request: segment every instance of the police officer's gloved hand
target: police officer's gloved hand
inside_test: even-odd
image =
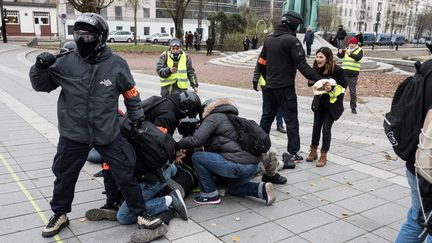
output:
[[[258,91],[258,82],[253,82],[253,89],[256,91]]]
[[[46,69],[50,67],[55,61],[56,59],[54,55],[48,52],[43,52],[36,57],[36,61],[35,66],[40,69]]]

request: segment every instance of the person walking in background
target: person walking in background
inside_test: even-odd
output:
[[[192,50],[193,48],[193,42],[194,36],[190,30],[187,35],[189,50]]]
[[[190,55],[183,51],[181,47],[180,39],[172,39],[170,42],[170,49],[162,53],[160,56],[156,66],[156,70],[160,78],[161,96],[165,97],[169,94],[176,93],[180,93],[188,89],[188,81],[195,92],[198,92],[198,84],[194,68],[192,66],[192,61]]]
[[[321,79],[320,75],[307,64],[303,47],[301,43],[296,37],[295,33],[299,25],[303,22],[303,18],[297,13],[292,10],[282,16],[281,21],[276,27],[274,33],[266,37],[264,44],[258,59],[257,66],[258,71],[266,81],[265,89],[262,90],[263,96],[263,103],[260,125],[268,134],[276,114],[280,108],[283,112],[283,116],[287,126],[287,134],[288,138],[287,153],[282,154],[285,167],[295,167],[295,162],[303,161],[303,157],[298,153],[300,149],[299,124],[298,119],[297,98],[295,90],[295,82],[296,70],[299,69],[302,74],[313,83]],[[258,91],[258,82],[253,82],[253,88]]]
[[[257,34],[254,34],[251,41],[252,47],[252,49],[257,49],[258,42],[258,38]]]
[[[310,148],[310,152],[306,160],[306,161],[311,162],[318,159],[317,151],[320,139],[321,132],[322,130],[322,142],[321,153],[318,161],[316,164],[317,167],[322,167],[326,165],[327,159],[327,152],[329,151],[331,139],[331,129],[333,124],[342,114],[344,110],[343,104],[344,92],[347,85],[343,69],[336,64],[335,60],[333,60],[333,54],[330,48],[326,47],[323,47],[316,51],[316,56],[313,67],[324,78],[330,79],[331,78],[336,81],[333,85],[328,82],[322,85],[326,93],[314,96],[314,103],[312,107],[314,112],[314,117],[312,137]]]
[[[250,44],[250,40],[247,35],[244,37],[242,44],[243,42],[244,51],[248,51],[249,49]]]
[[[214,45],[214,40],[212,36],[209,36],[206,42],[207,51],[206,55],[209,56],[213,55],[212,54],[212,52]]]
[[[311,29],[311,27],[308,27],[306,32],[305,35],[303,43],[306,44],[307,56],[310,56],[311,54],[311,48],[314,41],[314,34]]]
[[[357,32],[355,37],[356,37],[358,41],[358,45],[362,47],[363,45],[363,36],[362,32],[359,31]]]
[[[338,49],[342,49],[343,47],[343,45],[345,38],[347,35],[346,31],[343,29],[343,25],[340,25],[335,38],[337,42],[337,47]]]
[[[348,47],[344,50],[340,49],[337,56],[342,59],[342,69],[344,69],[345,78],[347,79],[350,95],[350,107],[353,114],[357,114],[356,106],[357,107],[356,101],[357,99],[356,88],[358,80],[358,76],[360,71],[362,58],[363,58],[363,52],[362,48],[358,46],[358,40],[354,37],[350,37]]]

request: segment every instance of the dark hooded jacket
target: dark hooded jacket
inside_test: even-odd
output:
[[[243,150],[239,144],[234,140],[237,134],[236,130],[228,118],[226,114],[233,114],[238,115],[238,110],[229,99],[218,99],[206,106],[203,115],[204,119],[195,133],[191,136],[181,139],[178,144],[178,147],[182,149],[189,149],[204,146],[205,151],[210,152],[219,153],[227,160],[241,164],[255,164],[260,161],[260,157],[255,156]]]
[[[37,91],[50,92],[60,86],[62,88],[58,100],[57,110],[59,131],[61,136],[77,142],[90,144],[90,146],[110,144],[120,133],[118,110],[118,103],[119,95],[133,88],[135,83],[127,63],[124,59],[112,53],[111,48],[105,47],[101,53],[91,60],[85,59],[79,55],[78,50],[57,59],[54,64],[47,69],[40,69],[33,65],[30,71],[30,78],[33,88]],[[133,121],[144,119],[144,114],[140,106],[140,101],[139,94],[134,94],[132,97],[124,101],[129,117]]]
[[[259,58],[257,65],[262,65],[266,68],[259,68],[260,72],[266,80],[266,88],[282,88],[295,85],[296,70],[298,69],[308,80],[317,81],[322,78],[307,64],[303,47],[300,41],[296,37],[295,33],[284,24],[280,24],[276,28],[275,32],[266,38],[261,52]]]

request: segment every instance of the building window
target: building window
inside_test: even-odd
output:
[[[150,27],[144,27],[144,34],[145,36],[150,35]]]
[[[347,9],[344,9],[344,16],[347,16]]]
[[[11,10],[7,10],[6,12],[6,16],[5,21],[7,24],[19,24],[19,11]]]
[[[343,10],[341,6],[339,9],[339,15],[342,16]]]
[[[49,25],[49,12],[33,12],[33,13],[35,20],[35,24],[48,25]],[[37,22],[39,23],[36,23]]]
[[[135,28],[136,27],[132,26],[130,27],[130,31],[134,33],[135,32]]]
[[[116,26],[116,30],[123,30],[123,26]]]
[[[67,31],[68,35],[73,35],[74,31],[74,25],[68,25],[67,27]]]
[[[171,26],[170,31],[171,36],[174,36],[174,31],[175,33],[174,27],[172,27]]]
[[[348,28],[351,28],[351,21],[348,21]]]
[[[161,33],[166,33],[166,31],[165,27],[161,27]]]
[[[108,18],[107,13],[107,8],[104,8],[100,10],[100,15],[106,20],[107,20],[107,16]]]
[[[69,15],[75,15],[75,10],[73,6],[71,4],[67,3],[66,4],[66,14]]]
[[[120,6],[115,6],[115,20],[120,20],[124,19],[122,17],[122,7]]]
[[[150,8],[143,8],[143,17],[146,18],[150,18]]]
[[[350,9],[349,14],[350,18],[352,15],[352,9]]]

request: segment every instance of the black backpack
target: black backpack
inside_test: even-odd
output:
[[[416,62],[415,65],[417,71],[414,76],[409,77],[400,84],[397,89],[392,100],[391,111],[385,114],[384,122],[383,124],[385,133],[393,147],[393,149],[398,156],[405,161],[415,162],[415,154],[417,147],[420,132],[423,124],[424,115],[424,86],[425,80],[431,72],[431,70],[424,74],[420,73],[421,66],[420,62]]]
[[[139,160],[143,162],[148,169],[155,170],[159,169],[165,166],[167,161],[173,162],[175,158],[175,141],[169,133],[164,133],[152,123],[148,121],[142,122],[140,127],[133,127],[127,118],[122,120],[121,125],[121,130],[125,135],[134,148]]]
[[[142,101],[141,101],[140,105],[144,112],[145,113],[149,111],[153,108],[155,107],[164,101],[168,99],[167,98],[159,96],[152,96],[148,98]]]
[[[261,156],[262,153],[266,153],[270,149],[271,145],[270,137],[255,121],[246,119],[233,114],[227,114],[228,119],[229,119],[237,131],[237,135],[236,140],[238,142],[242,149],[256,156]]]

